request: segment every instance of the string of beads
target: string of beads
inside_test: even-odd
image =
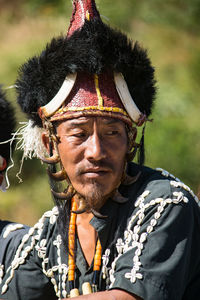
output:
[[[76,220],[77,214],[73,212],[77,210],[77,204],[73,196],[72,200],[71,206],[70,223],[69,221],[68,241],[69,252],[68,261],[68,277],[70,292],[70,298],[71,298],[79,296],[79,291],[75,286],[75,266],[76,268],[75,261],[75,240],[76,224]],[[98,284],[101,265],[101,261],[102,249],[101,244],[99,238],[97,242],[94,258],[93,275],[92,284],[92,288],[89,282],[87,282],[83,283],[82,288],[83,295],[90,294],[98,291]]]

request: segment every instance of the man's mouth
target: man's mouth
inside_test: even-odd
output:
[[[98,178],[106,175],[112,171],[109,169],[96,167],[94,168],[89,168],[83,171],[82,173],[85,177],[92,178]]]

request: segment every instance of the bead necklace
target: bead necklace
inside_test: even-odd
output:
[[[70,292],[70,298],[76,297],[79,296],[79,291],[75,286],[75,238],[76,224],[76,220],[77,214],[73,212],[76,211],[77,207],[74,197],[72,199],[71,210],[69,226],[68,237],[69,254],[68,259],[68,277]],[[98,283],[100,271],[101,263],[101,259],[102,249],[100,241],[98,239],[95,252],[94,259],[93,274],[92,287],[89,282],[87,282],[83,283],[82,287],[83,295],[90,294],[98,291]]]

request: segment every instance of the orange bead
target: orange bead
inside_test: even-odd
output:
[[[75,269],[75,264],[72,264],[70,265],[68,270],[70,271]]]
[[[68,276],[68,281],[73,281],[74,280],[74,276]]]
[[[76,226],[72,224],[70,224],[69,227],[69,231],[71,231],[75,232],[75,230]]]
[[[72,256],[69,257],[71,258],[68,258],[68,261],[70,264],[74,262],[74,255]]]
[[[69,253],[70,253],[68,257],[68,279],[69,281],[73,281],[75,277],[75,260],[74,256],[75,240],[76,220],[77,215],[71,212],[70,219],[68,235],[68,241]],[[72,202],[71,209],[72,211],[77,209],[77,205],[73,197]]]

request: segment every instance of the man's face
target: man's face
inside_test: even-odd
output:
[[[79,194],[87,198],[91,198],[91,202],[92,206],[97,208],[102,206],[104,199],[119,185],[124,168],[125,161],[125,157],[128,148],[127,143],[127,137],[125,125],[122,121],[108,117],[81,117],[75,119],[63,121],[57,127],[57,133],[60,139],[60,143],[58,145],[58,149],[61,159],[63,165],[73,186]],[[101,199],[102,203],[93,203],[95,198]]]

